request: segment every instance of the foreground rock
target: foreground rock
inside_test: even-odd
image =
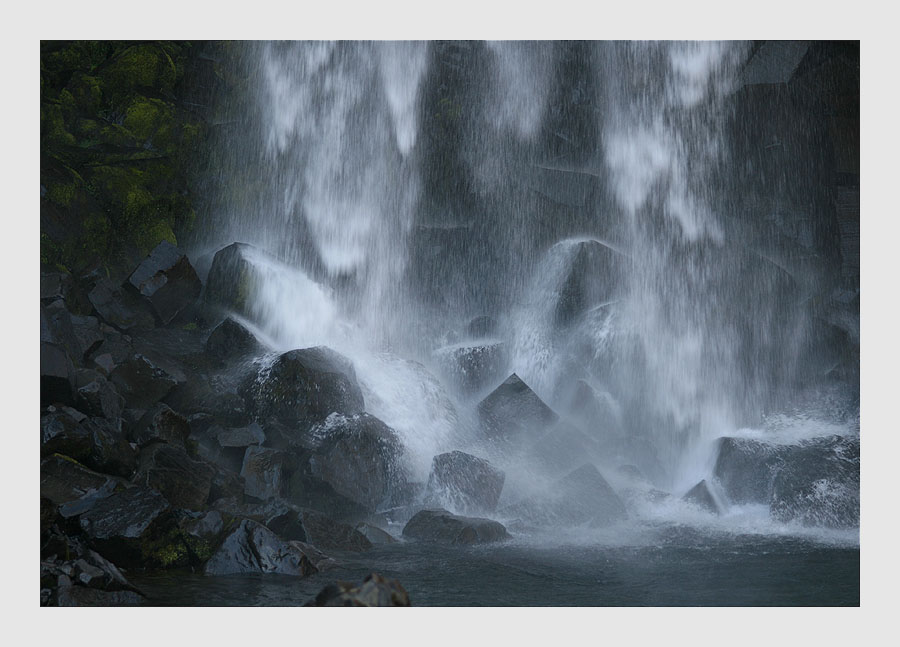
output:
[[[190,433],[190,427],[188,421],[182,416],[163,403],[157,403],[147,410],[137,423],[132,433],[132,441],[142,447],[146,447],[154,443],[164,443],[183,448]]]
[[[770,443],[740,438],[722,438],[719,442],[719,450],[714,473],[729,500],[734,503],[763,503],[769,505],[772,516],[781,521],[798,521],[806,525],[834,527],[855,527],[859,525],[859,438],[854,436],[828,436],[803,440],[789,444]]]
[[[557,421],[559,417],[516,374],[512,375],[479,403],[478,410],[483,430],[489,439],[511,441],[534,432],[543,430]]]
[[[343,356],[325,346],[290,351],[279,356],[272,365],[261,369],[257,375],[246,384],[243,390],[251,405],[252,411],[260,421],[270,419],[292,428],[323,421],[333,412],[345,415],[354,415],[364,412],[364,400],[351,363]]]
[[[309,461],[309,470],[311,475],[327,483],[339,494],[372,511],[389,504],[393,495],[402,489],[406,481],[401,461],[402,446],[395,431],[370,414],[364,413],[352,416],[330,415],[324,424],[314,427],[315,449]]]
[[[467,514],[472,513],[495,511],[505,480],[505,474],[485,460],[459,451],[452,451],[434,457],[426,491],[428,496],[443,504]]]
[[[593,464],[584,464],[557,482],[545,493],[504,509],[503,514],[536,526],[564,525],[569,526],[588,525],[592,527],[605,527],[627,518],[625,505]]]
[[[159,322],[164,325],[169,323],[183,310],[195,302],[200,295],[202,287],[199,277],[187,257],[168,241],[161,241],[134,271],[128,279],[128,283],[139,292],[150,305]]]
[[[222,575],[256,573],[261,574],[278,574],[305,577],[318,571],[302,551],[281,539],[273,532],[259,523],[245,519],[227,536],[220,547],[204,566],[204,573],[208,575]]]
[[[403,536],[408,538],[431,542],[460,545],[487,543],[505,540],[511,538],[503,525],[498,522],[489,519],[460,516],[454,515],[443,509],[427,509],[419,512],[412,517],[402,531]]]
[[[142,604],[144,595],[130,583],[116,566],[94,551],[84,548],[79,543],[68,542],[67,551],[69,559],[53,558],[41,561],[41,606],[129,606]]]
[[[377,574],[373,573],[366,577],[360,585],[355,585],[345,582],[340,582],[327,586],[311,601],[304,606],[337,607],[357,606],[366,607],[406,607],[411,606],[407,592],[397,580],[389,580]]]
[[[682,497],[682,500],[692,503],[706,510],[715,514],[720,514],[721,511],[705,480],[701,480]]]

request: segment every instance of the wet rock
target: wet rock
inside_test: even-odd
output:
[[[307,542],[308,538],[306,530],[303,524],[302,515],[301,511],[291,506],[280,506],[268,512],[263,517],[263,521],[264,525],[284,539],[291,541]]]
[[[261,445],[265,442],[266,438],[265,434],[260,426],[256,423],[252,423],[246,427],[224,428],[219,428],[216,434],[216,438],[219,445],[224,448],[244,448],[253,445]]]
[[[534,441],[527,444],[525,455],[537,465],[542,466],[548,473],[559,474],[568,472],[583,464],[586,460],[590,460],[603,455],[599,444],[595,439],[567,420],[559,420],[542,433],[536,430],[534,433],[537,437]]]
[[[469,394],[476,393],[500,381],[505,373],[508,365],[508,355],[505,342],[491,341],[476,344],[464,343],[438,349],[434,355],[444,374],[464,393]]]
[[[156,443],[141,451],[138,469],[133,482],[158,490],[173,506],[198,511],[204,507],[209,497],[214,471],[210,466],[202,462],[191,459],[183,449],[166,443]]]
[[[186,381],[184,373],[179,369],[165,362],[153,359],[143,354],[137,353],[117,366],[111,376],[111,380],[125,399],[126,405],[130,408],[146,409],[164,397],[176,387]]]
[[[621,409],[610,394],[596,389],[584,380],[578,380],[571,394],[566,409],[581,423],[588,429],[608,433],[612,431],[618,431],[621,427]]]
[[[358,552],[364,551],[371,548],[372,544],[363,534],[353,527],[336,521],[324,515],[307,510],[302,512],[301,519],[307,535],[308,541],[319,549],[326,550]]]
[[[105,339],[100,327],[100,323],[97,317],[72,315],[71,318],[72,330],[78,344],[79,356],[79,360],[83,361],[98,349]]]
[[[558,417],[516,374],[512,375],[479,403],[478,412],[483,431],[488,438],[493,440],[508,441],[536,431],[542,431],[557,421]]]
[[[621,500],[593,464],[585,464],[552,485],[547,492],[504,509],[502,514],[537,526],[558,525],[571,526],[588,525],[594,527],[604,527],[627,518],[626,508]]]
[[[783,451],[782,446],[747,439],[724,437],[718,440],[718,453],[713,475],[718,479],[730,501],[737,504],[752,503],[768,503],[771,497],[775,476],[783,464]]]
[[[335,519],[353,521],[366,517],[370,514],[370,510],[349,498],[340,494],[328,483],[309,474],[303,469],[298,469],[289,478],[285,496],[292,503],[301,507],[310,509]]]
[[[208,575],[222,575],[246,573],[277,574],[305,577],[318,572],[306,556],[296,547],[284,541],[266,527],[254,521],[245,519],[227,536],[220,547],[205,565],[204,572]]]
[[[41,418],[41,452],[44,456],[55,453],[71,457],[90,468],[111,474],[127,477],[133,472],[136,460],[136,453],[112,422],[103,418],[88,418],[70,408],[51,412]]]
[[[88,299],[101,318],[108,323],[121,330],[134,330],[149,329],[155,327],[155,321],[153,315],[138,295],[108,279],[101,279],[88,294]]]
[[[364,412],[364,400],[351,363],[341,355],[325,346],[290,351],[279,356],[273,364],[260,370],[258,374],[245,385],[244,392],[250,403],[252,411],[260,420],[273,419],[287,426],[301,426],[324,421],[333,411],[344,415],[352,415]]]
[[[96,370],[105,377],[109,377],[112,373],[117,365],[111,353],[103,353],[93,358],[93,365]]]
[[[216,501],[217,499],[233,497],[242,499],[244,495],[245,484],[244,479],[240,475],[219,466],[213,463],[208,463],[214,471],[210,486],[210,490],[209,501]]]
[[[450,544],[471,544],[495,542],[511,538],[504,526],[498,522],[481,518],[466,517],[454,515],[443,509],[429,509],[421,511],[412,517],[404,528],[402,533],[404,537],[425,541]]]
[[[715,514],[720,514],[721,512],[715,499],[709,489],[709,487],[705,480],[701,480],[682,497],[682,500],[692,503],[706,510]]]
[[[603,243],[593,240],[588,240],[575,243],[567,273],[560,288],[555,314],[556,323],[560,326],[567,325],[591,308],[611,300],[614,296],[613,290],[617,283],[619,268],[626,258]]]
[[[48,273],[41,272],[40,277],[40,298],[43,306],[57,300],[65,299],[66,291],[65,287],[67,280],[67,275],[58,272]]]
[[[426,489],[428,497],[463,513],[490,512],[495,510],[502,490],[505,478],[504,473],[485,460],[459,451],[452,451],[434,457],[428,483]]]
[[[74,366],[67,352],[62,346],[52,343],[42,341],[40,345],[40,400],[42,405],[55,403],[70,404],[75,404],[75,387]]]
[[[231,386],[193,374],[193,376],[182,384],[177,385],[163,400],[171,407],[189,417],[202,414],[210,417],[210,421],[226,427],[239,427],[247,425],[252,421],[242,397],[232,390]]]
[[[110,496],[116,492],[125,489],[125,484],[110,477],[102,486],[95,490],[91,490],[87,492],[82,496],[72,501],[62,504],[59,508],[59,515],[62,519],[67,520],[77,517],[94,507],[97,502]]]
[[[193,267],[186,256],[168,241],[161,241],[140,264],[128,279],[129,283],[148,301],[161,324],[167,324],[200,296],[202,285]]]
[[[347,417],[333,414],[322,424],[312,430],[318,444],[309,460],[309,471],[311,475],[331,485],[338,494],[344,496],[368,509],[373,510],[390,502],[392,493],[398,490],[406,480],[400,461],[402,448],[395,431],[373,416],[365,413]]]
[[[210,334],[205,345],[206,354],[222,362],[248,354],[259,348],[259,344],[254,335],[245,327],[228,316]]]
[[[253,254],[264,254],[261,251],[248,244],[236,242],[216,252],[206,280],[205,298],[209,303],[218,305],[245,316],[251,315],[250,297],[258,291],[258,277],[253,265],[247,257]]]
[[[249,496],[262,500],[272,499],[281,496],[286,478],[286,466],[290,464],[290,460],[286,453],[277,450],[253,446],[249,446],[245,451],[244,458],[240,473],[245,482],[244,492]]]
[[[110,478],[87,468],[73,459],[59,454],[54,454],[41,459],[40,470],[40,495],[59,505],[78,499],[90,492],[95,491],[102,487]]]
[[[137,566],[145,567],[153,565],[155,561],[152,554],[154,539],[165,534],[170,524],[174,524],[170,505],[161,494],[151,489],[137,486],[115,493],[99,501],[89,510],[79,516],[79,525],[94,549],[109,560],[124,567]]]
[[[388,580],[377,574],[373,573],[366,577],[360,585],[342,582],[327,586],[311,601],[304,606],[335,607],[406,607],[411,606],[407,592],[397,580]]]
[[[139,420],[132,431],[131,440],[143,448],[158,442],[168,443],[183,449],[190,432],[190,427],[186,418],[171,409],[167,404],[157,403],[147,410]]]
[[[474,318],[470,321],[467,327],[467,335],[473,339],[481,339],[496,334],[497,330],[497,322],[490,316],[483,315]]]
[[[310,544],[301,541],[293,540],[289,544],[301,551],[319,572],[325,571],[330,569],[334,569],[340,565],[337,560],[327,555]]]
[[[101,417],[115,421],[121,417],[124,407],[125,401],[119,394],[112,383],[97,373],[97,377],[77,389],[77,406],[86,413],[94,417]]]
[[[398,542],[395,538],[387,532],[369,523],[362,522],[356,525],[356,530],[362,534],[374,545],[392,544]]]

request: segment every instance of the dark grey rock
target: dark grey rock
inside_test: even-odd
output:
[[[97,377],[86,384],[77,388],[77,405],[85,412],[94,417],[102,417],[114,421],[120,418],[124,409],[125,400],[119,394],[114,385],[94,371]]]
[[[715,514],[720,514],[721,511],[705,480],[701,480],[682,497],[683,500],[694,504],[706,510]]]
[[[428,483],[426,488],[427,496],[442,504],[464,513],[491,512],[495,510],[505,481],[505,474],[485,460],[459,451],[452,451],[434,457]]]
[[[291,575],[301,577],[309,576],[317,571],[305,554],[296,547],[284,541],[266,527],[254,521],[245,519],[228,535],[219,548],[206,564],[203,571],[208,575],[222,575],[248,573]]]
[[[366,577],[360,585],[355,585],[345,582],[329,585],[322,589],[315,599],[309,602],[304,606],[329,607],[406,607],[411,606],[407,592],[397,580],[388,580],[377,574],[373,573]]]
[[[142,302],[141,297],[108,279],[101,279],[88,294],[88,298],[94,309],[104,321],[121,330],[134,330],[149,329],[155,327],[155,321],[153,315],[147,306]]]
[[[157,490],[174,506],[191,510],[199,510],[204,508],[209,497],[214,472],[213,468],[203,462],[194,460],[181,448],[165,443],[155,443],[141,451],[138,468],[134,478],[135,482]]]
[[[143,354],[138,353],[123,362],[116,367],[111,376],[111,380],[125,399],[128,408],[147,408],[163,398],[176,387],[186,381],[184,373],[178,368],[166,362],[151,358]]]
[[[252,423],[246,427],[228,428],[219,428],[216,434],[216,438],[220,446],[224,448],[227,447],[244,448],[252,445],[261,445],[265,442],[266,438],[265,434],[260,426],[256,423]]]
[[[249,496],[262,500],[272,499],[281,496],[286,478],[285,467],[289,460],[286,454],[282,451],[255,446],[251,446],[246,449],[240,473],[245,483],[244,492]]]
[[[450,544],[473,544],[494,542],[509,539],[510,536],[503,525],[498,522],[481,518],[466,517],[454,515],[443,509],[428,509],[421,511],[412,517],[404,528],[402,533],[404,537],[425,541]]]
[[[470,321],[467,327],[467,335],[473,339],[480,339],[494,335],[497,331],[497,323],[491,316],[483,315],[474,318]]]
[[[219,324],[210,334],[205,345],[206,353],[216,359],[223,362],[233,358],[240,357],[259,349],[259,344],[254,335],[245,327],[230,317],[228,317]]]
[[[543,431],[557,421],[558,417],[515,373],[511,376],[481,401],[478,406],[478,412],[485,435],[491,440],[511,441],[520,437]]]
[[[476,343],[463,343],[439,349],[433,353],[445,376],[463,393],[468,394],[476,393],[500,381],[506,372],[509,360],[505,342],[499,341]]]
[[[67,352],[62,346],[52,343],[42,341],[40,345],[40,400],[42,405],[55,403],[70,404],[75,404],[75,385],[74,366]]]
[[[70,457],[90,468],[115,475],[127,477],[133,472],[136,460],[136,453],[112,422],[103,418],[88,418],[71,409],[54,410],[41,418],[41,452],[44,456],[55,453]]]
[[[144,413],[132,431],[131,440],[141,447],[146,447],[154,443],[163,442],[183,449],[190,432],[190,427],[186,418],[171,409],[168,405],[161,403],[156,403]]]
[[[306,532],[309,543],[322,550],[328,550],[354,552],[361,552],[371,548],[372,544],[367,537],[352,526],[338,522],[324,515],[307,510],[302,512],[301,519]]]
[[[260,370],[258,374],[245,385],[244,393],[251,405],[252,411],[260,420],[273,419],[287,426],[300,426],[323,421],[333,412],[351,416],[364,411],[364,400],[351,363],[341,355],[325,346],[290,351],[281,355],[270,365]]]
[[[206,280],[205,298],[208,302],[225,308],[248,317],[252,314],[250,298],[258,291],[259,279],[254,267],[246,256],[253,254],[263,254],[263,252],[250,245],[236,242],[218,251],[215,255]]]
[[[201,282],[187,257],[168,241],[162,241],[140,264],[128,279],[129,283],[145,298],[162,324],[167,324],[199,297],[202,289]]]
[[[588,240],[575,243],[568,271],[559,290],[555,315],[557,325],[566,326],[589,309],[609,301],[615,297],[614,291],[623,262],[628,259],[605,244],[595,240]]]
[[[356,525],[356,530],[362,534],[374,545],[392,544],[398,542],[394,537],[384,530],[366,522],[362,522]]]
[[[40,494],[56,504],[61,505],[80,498],[90,492],[95,491],[104,486],[111,477],[93,471],[71,458],[57,454],[53,454],[41,460],[40,469]]]

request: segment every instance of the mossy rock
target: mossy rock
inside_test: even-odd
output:
[[[179,71],[169,51],[163,46],[153,43],[142,43],[130,47],[119,53],[100,73],[110,100],[114,103],[136,90],[143,88],[152,88],[166,95],[171,95],[179,76]]]
[[[123,125],[139,142],[167,152],[173,152],[175,142],[173,137],[175,124],[174,122],[172,105],[159,99],[151,99],[138,95],[133,100],[131,104],[126,110]]]

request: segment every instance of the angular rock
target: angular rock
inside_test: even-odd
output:
[[[62,346],[52,343],[42,341],[40,345],[40,401],[42,405],[55,403],[70,404],[75,404],[75,383],[74,366],[67,352]]]
[[[714,470],[714,474],[731,502],[736,504],[755,503],[769,503],[771,496],[775,477],[783,464],[783,446],[748,439],[724,437],[718,440],[718,453]]]
[[[228,447],[239,448],[244,448],[253,445],[261,445],[265,442],[266,438],[265,434],[260,426],[256,423],[252,423],[245,427],[223,428],[218,428],[216,436],[219,445],[224,448]]]
[[[322,589],[315,599],[303,606],[329,607],[406,607],[411,606],[407,592],[397,580],[388,580],[377,574],[373,573],[366,577],[360,585],[355,585],[345,582],[329,585]]]
[[[210,416],[210,421],[226,427],[239,427],[247,425],[252,421],[247,409],[246,404],[241,396],[231,391],[227,385],[221,384],[214,380],[208,380],[200,376],[194,375],[188,380],[177,386],[165,396],[164,401],[171,407],[189,417],[200,414]]]
[[[557,421],[558,417],[515,373],[511,376],[481,401],[478,406],[478,412],[483,431],[490,440],[509,441],[531,433],[543,431]]]
[[[141,452],[138,469],[133,481],[154,489],[160,493],[175,507],[196,510],[203,509],[209,497],[214,469],[205,463],[191,459],[183,449],[166,443],[157,443],[148,447]]]
[[[402,448],[395,431],[373,416],[365,413],[347,417],[333,414],[322,424],[312,430],[318,444],[309,460],[309,473],[332,486],[337,493],[358,503],[367,509],[374,510],[389,503],[393,493],[401,488],[406,479],[400,460]]]
[[[183,449],[190,432],[190,427],[187,419],[171,409],[167,404],[157,403],[145,412],[132,431],[131,440],[143,448],[158,442],[168,443]]]
[[[177,368],[160,361],[152,359],[139,353],[132,356],[116,367],[111,376],[111,380],[125,399],[127,406],[131,408],[147,408],[163,398],[176,387],[186,381],[184,373]]]
[[[100,327],[100,323],[97,317],[72,315],[70,319],[73,333],[78,345],[78,359],[81,361],[88,357],[99,348],[105,339]]]
[[[156,325],[153,315],[142,301],[140,296],[129,291],[109,279],[101,279],[88,294],[88,298],[93,307],[102,319],[111,325],[121,330],[132,330],[151,329]]]
[[[289,544],[301,551],[319,572],[335,568],[339,566],[339,562],[333,558],[327,555],[310,544],[301,541],[293,540]]]
[[[130,476],[134,469],[136,460],[136,453],[112,422],[103,418],[87,418],[78,412],[70,409],[54,410],[41,418],[41,455],[57,453],[68,456],[93,469],[108,473],[126,477]]]
[[[374,545],[392,544],[398,542],[395,538],[387,532],[369,523],[362,522],[356,525],[356,530],[362,534]]]
[[[263,520],[264,525],[282,538],[290,541],[307,542],[308,538],[306,530],[303,523],[301,510],[286,506],[279,509],[275,509],[265,515]]]
[[[245,316],[252,315],[250,297],[258,291],[259,279],[252,263],[248,260],[247,255],[264,253],[248,244],[236,242],[216,252],[206,280],[205,299],[209,302],[223,307]]]
[[[76,500],[88,493],[97,490],[106,484],[110,477],[90,470],[73,459],[58,454],[54,454],[41,459],[40,472],[40,495],[59,505]]]
[[[559,289],[555,317],[558,326],[566,326],[590,308],[609,301],[614,298],[614,290],[621,264],[626,258],[605,244],[595,240],[574,242],[574,247],[569,251],[571,260],[567,272]]]
[[[505,474],[485,460],[459,451],[452,451],[434,457],[428,483],[426,488],[427,496],[464,513],[491,512],[495,510],[505,481]]]
[[[508,355],[505,343],[500,341],[488,341],[476,344],[463,343],[439,349],[433,353],[443,372],[463,393],[470,394],[475,393],[499,381],[505,373],[508,365]]]
[[[363,534],[353,527],[336,521],[324,515],[307,510],[302,512],[301,519],[307,535],[308,541],[316,547],[325,550],[360,552],[371,548],[372,544]]]
[[[340,494],[328,483],[309,474],[304,469],[298,469],[289,478],[285,497],[292,503],[300,507],[310,509],[338,520],[347,521],[355,521],[370,514],[370,510],[349,498]]]
[[[706,510],[715,514],[720,514],[721,511],[705,480],[701,480],[682,497],[682,500],[692,503]]]
[[[253,412],[260,420],[273,419],[287,426],[300,426],[323,421],[333,412],[351,416],[364,411],[364,400],[351,363],[341,355],[325,346],[290,351],[279,356],[273,364],[260,370],[256,377],[245,385],[244,391]]]
[[[163,324],[169,323],[184,309],[194,303],[200,295],[202,288],[201,282],[187,257],[168,241],[161,241],[140,264],[128,279],[128,283],[136,289],[150,304],[159,321]]]
[[[207,354],[216,359],[223,362],[227,360],[245,355],[259,348],[259,343],[251,332],[245,327],[228,316],[211,332],[206,342],[205,349]]]
[[[511,538],[503,525],[498,522],[481,518],[466,517],[454,515],[443,509],[426,509],[419,512],[411,518],[402,531],[404,537],[431,542],[450,544],[461,544],[465,545],[501,541]]]
[[[483,315],[474,318],[470,321],[467,327],[467,335],[472,339],[481,339],[496,334],[497,330],[497,322],[491,316]]]
[[[284,541],[273,532],[257,522],[245,519],[228,535],[216,552],[205,565],[204,572],[208,575],[221,575],[251,573],[268,574],[272,573],[305,577],[318,572],[305,555],[296,547]]]
[[[77,405],[86,413],[94,417],[102,417],[114,421],[121,417],[125,402],[116,390],[114,385],[98,373],[96,378],[77,389]]]

